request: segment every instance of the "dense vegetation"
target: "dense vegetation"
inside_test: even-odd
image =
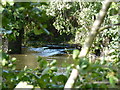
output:
[[[31,83],[34,87],[47,88],[64,88],[66,82],[70,75],[72,68],[79,67],[79,73],[74,85],[75,88],[118,88],[120,80],[120,60],[119,45],[120,41],[119,37],[120,19],[119,14],[120,14],[119,10],[120,2],[112,2],[102,23],[98,33],[90,49],[88,54],[83,58],[79,58],[80,50],[73,50],[73,56],[74,64],[66,66],[66,72],[62,75],[57,75],[57,69],[56,65],[57,61],[48,62],[40,57],[38,57],[39,67],[34,69],[30,69],[25,67],[23,70],[17,71],[14,63],[17,60],[14,58],[10,58],[10,56],[1,50],[2,54],[3,77],[3,81],[2,88],[14,88],[21,81],[25,81]],[[8,2],[5,4],[1,4],[3,8],[2,15],[2,39],[8,38],[8,49],[9,49],[8,53],[21,53],[21,46],[30,46],[29,42],[38,41],[35,46],[40,46],[38,45],[44,44],[48,42],[55,43],[63,43],[78,44],[83,46],[87,36],[91,33],[91,29],[93,24],[96,19],[101,8],[104,3],[102,2],[41,2],[37,3],[33,2],[25,2],[27,3],[19,2],[15,2],[12,4]],[[18,50],[14,49],[17,44]]]

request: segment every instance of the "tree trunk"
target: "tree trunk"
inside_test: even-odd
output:
[[[93,24],[93,28],[92,26],[91,31],[90,33],[86,39],[84,44],[79,55],[79,58],[85,57],[89,51],[94,39],[95,39],[96,36],[99,31],[99,29],[104,19],[105,15],[106,15],[109,8],[111,4],[112,0],[105,0],[105,2],[103,4],[102,9],[101,9],[97,18]],[[64,88],[72,88],[76,80],[78,75],[79,75],[79,71],[78,71],[77,67],[74,69],[73,69],[71,74],[70,77],[69,77],[67,82],[66,83]]]
[[[8,40],[8,53],[11,54],[21,54],[22,52],[22,41],[24,29],[22,27],[22,29],[18,31],[19,35],[20,36],[16,36],[16,40]]]

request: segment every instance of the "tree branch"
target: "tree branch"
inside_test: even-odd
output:
[[[100,28],[99,31],[100,32],[104,30],[105,29],[111,28],[115,26],[120,26],[120,23],[116,23],[118,24],[107,25],[103,27]]]
[[[85,57],[89,51],[94,39],[95,39],[96,36],[99,31],[99,28],[101,25],[108,10],[112,2],[112,0],[105,0],[105,2],[103,4],[102,9],[101,9],[97,18],[93,24],[93,26],[91,30],[91,32],[86,39],[84,44],[79,55],[79,58]],[[72,88],[76,80],[79,73],[79,71],[76,67],[75,69],[73,69],[71,74],[70,77],[69,77],[67,82],[66,83],[64,88]]]

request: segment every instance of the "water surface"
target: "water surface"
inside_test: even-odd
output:
[[[37,61],[37,57],[39,56],[46,60],[51,62],[53,60],[57,60],[57,65],[59,68],[64,67],[68,64],[72,63],[73,61],[71,56],[69,56],[65,51],[64,53],[65,49],[49,49],[46,47],[42,47],[36,48],[31,47],[27,48],[23,48],[23,54],[13,54],[10,56],[15,57],[17,58],[16,65],[17,69],[23,69],[26,65],[28,68],[32,68],[33,69],[39,66],[39,63]]]

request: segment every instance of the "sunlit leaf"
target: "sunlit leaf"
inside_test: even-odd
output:
[[[55,60],[53,60],[50,64],[51,66],[56,65],[57,61]]]
[[[48,66],[47,68],[46,68],[43,70],[42,75],[47,74],[50,69]]]
[[[57,67],[56,66],[52,66],[50,69],[53,71],[57,72]]]
[[[78,57],[78,56],[80,52],[78,49],[74,49],[76,50],[73,50],[73,59],[79,58]]]
[[[2,66],[5,66],[8,62],[4,59],[2,61]]]

